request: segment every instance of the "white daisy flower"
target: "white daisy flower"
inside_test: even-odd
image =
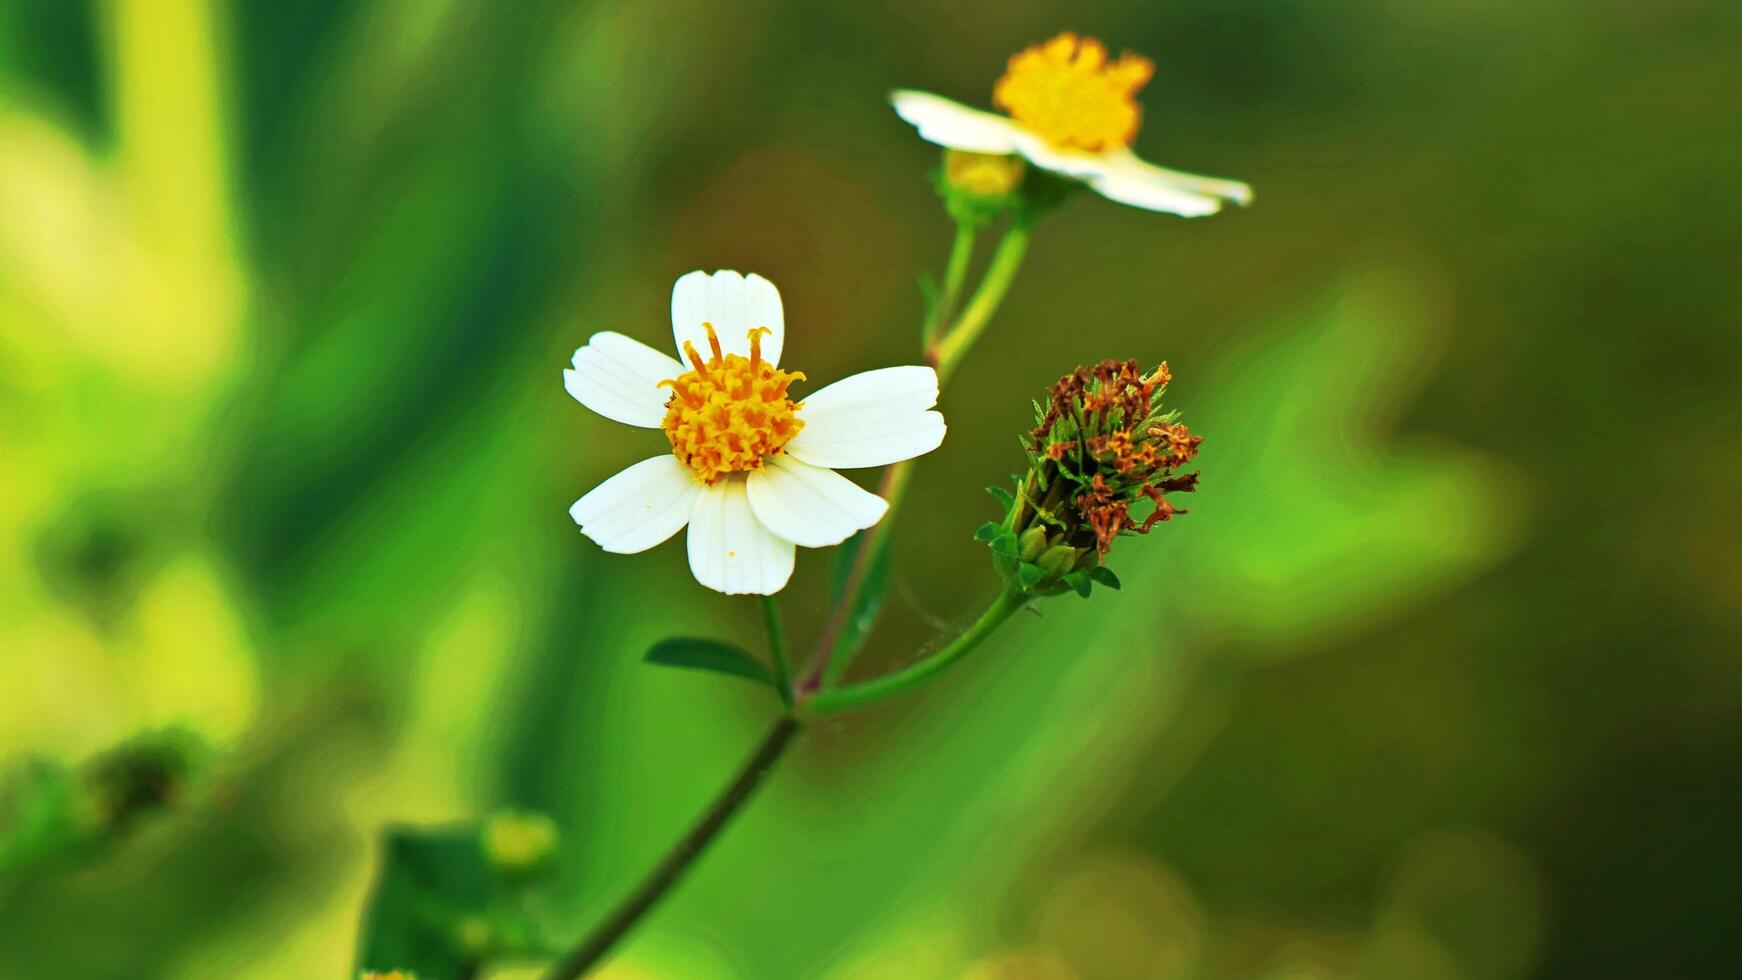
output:
[[[827,547],[879,522],[889,504],[833,470],[883,466],[935,450],[945,435],[944,418],[933,409],[939,388],[935,370],[921,366],[889,367],[853,375],[795,401],[787,389],[806,375],[778,368],[786,337],[781,299],[773,284],[758,275],[695,271],[678,278],[672,294],[673,333],[680,361],[619,333],[597,332],[576,353],[564,375],[566,390],[586,407],[614,421],[664,431],[672,451],[632,465],[583,496],[569,510],[582,532],[609,552],[628,554],[651,549],[687,526],[690,570],[702,585],[727,594],[772,594],[785,586],[793,570],[796,546]]]
[[[927,92],[897,89],[890,97],[897,114],[918,129],[920,137],[946,148],[973,153],[1022,156],[1036,166],[1082,182],[1109,199],[1142,208],[1190,217],[1216,213],[1225,200],[1248,205],[1253,195],[1248,184],[1169,170],[1140,160],[1130,149],[1142,116],[1134,94],[1152,77],[1153,63],[1130,52],[1111,62],[1102,43],[1067,32],[1010,58],[1007,73],[994,85],[993,104],[1009,112],[1009,117],[979,110]]]

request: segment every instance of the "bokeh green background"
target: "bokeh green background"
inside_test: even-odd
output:
[[[145,730],[189,728],[211,749],[193,791],[104,846],[0,871],[0,978],[343,977],[383,825],[461,820],[510,805],[549,811],[565,831],[551,921],[573,935],[629,884],[727,776],[774,710],[763,691],[638,664],[645,645],[673,631],[755,638],[755,606],[701,590],[675,544],[631,560],[600,554],[564,514],[576,496],[659,442],[586,413],[558,384],[572,349],[598,328],[662,342],[671,280],[691,268],[759,270],[784,291],[791,363],[819,379],[914,359],[920,269],[940,266],[950,231],[924,179],[936,158],[882,101],[899,84],[982,103],[1007,54],[1068,27],[1155,58],[1140,151],[1170,165],[1252,181],[1252,209],[1190,223],[1082,197],[1045,221],[1006,310],[943,398],[951,436],[921,467],[897,541],[897,581],[865,670],[900,661],[994,590],[986,553],[967,536],[996,506],[978,489],[1010,472],[1031,396],[1078,361],[1125,355],[1173,362],[1172,402],[1207,439],[1191,514],[1115,554],[1125,591],[1050,603],[923,694],[821,727],[612,969],[619,978],[1445,978],[1735,977],[1742,882],[1742,707],[1741,174],[1742,6],[1717,0],[1007,3],[641,2],[14,0],[0,7],[0,767],[77,765]],[[801,637],[821,619],[828,556],[803,552],[786,609]]]

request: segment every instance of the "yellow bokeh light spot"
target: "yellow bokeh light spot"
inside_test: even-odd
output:
[[[760,338],[769,328],[760,327],[750,330],[751,355],[723,354],[712,324],[705,324],[712,355],[705,362],[689,342],[683,348],[694,369],[661,383],[673,389],[662,426],[672,445],[674,454],[710,485],[727,473],[761,469],[765,457],[779,453],[804,425],[796,415],[800,404],[787,397],[790,384],[805,377],[801,372],[784,372],[761,360]]]
[[[1007,72],[994,86],[993,103],[1057,146],[1098,152],[1129,147],[1136,134],[1142,114],[1134,95],[1153,75],[1153,62],[1128,52],[1109,62],[1104,44],[1066,32],[1011,57]]]

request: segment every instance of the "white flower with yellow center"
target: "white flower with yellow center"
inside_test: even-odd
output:
[[[1036,166],[1082,182],[1109,199],[1142,208],[1190,217],[1216,213],[1226,200],[1248,205],[1253,193],[1245,183],[1184,173],[1145,163],[1130,150],[1142,116],[1134,95],[1152,77],[1153,63],[1129,52],[1109,61],[1104,44],[1068,32],[1013,56],[993,91],[993,102],[1010,116],[978,110],[927,92],[897,89],[890,97],[896,112],[930,142],[961,152],[1022,156]]]
[[[663,429],[672,451],[632,465],[583,496],[569,511],[583,533],[609,552],[628,554],[653,548],[688,525],[688,556],[693,575],[707,588],[730,594],[772,594],[785,586],[794,568],[795,546],[830,547],[882,519],[889,504],[833,470],[883,466],[935,450],[945,436],[945,420],[934,410],[939,382],[932,367],[898,366],[855,374],[795,401],[788,387],[806,376],[778,368],[785,338],[783,305],[774,284],[755,274],[695,271],[677,279],[672,296],[673,333],[682,362],[617,332],[597,332],[576,353],[564,375],[567,392],[596,413],[631,426]]]

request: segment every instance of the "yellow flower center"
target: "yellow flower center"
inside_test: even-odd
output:
[[[1133,96],[1153,75],[1153,62],[1128,52],[1110,63],[1103,43],[1067,32],[1013,56],[1003,77],[994,86],[993,103],[1055,145],[1097,152],[1128,147],[1136,135],[1142,113]]]
[[[796,412],[801,405],[786,395],[790,383],[806,378],[802,372],[784,372],[761,360],[760,337],[771,330],[762,326],[749,331],[751,355],[723,354],[712,324],[705,323],[712,356],[705,362],[688,341],[683,348],[694,369],[660,384],[673,390],[662,425],[676,456],[710,485],[729,472],[761,470],[765,457],[781,453],[784,446],[804,427]]]

